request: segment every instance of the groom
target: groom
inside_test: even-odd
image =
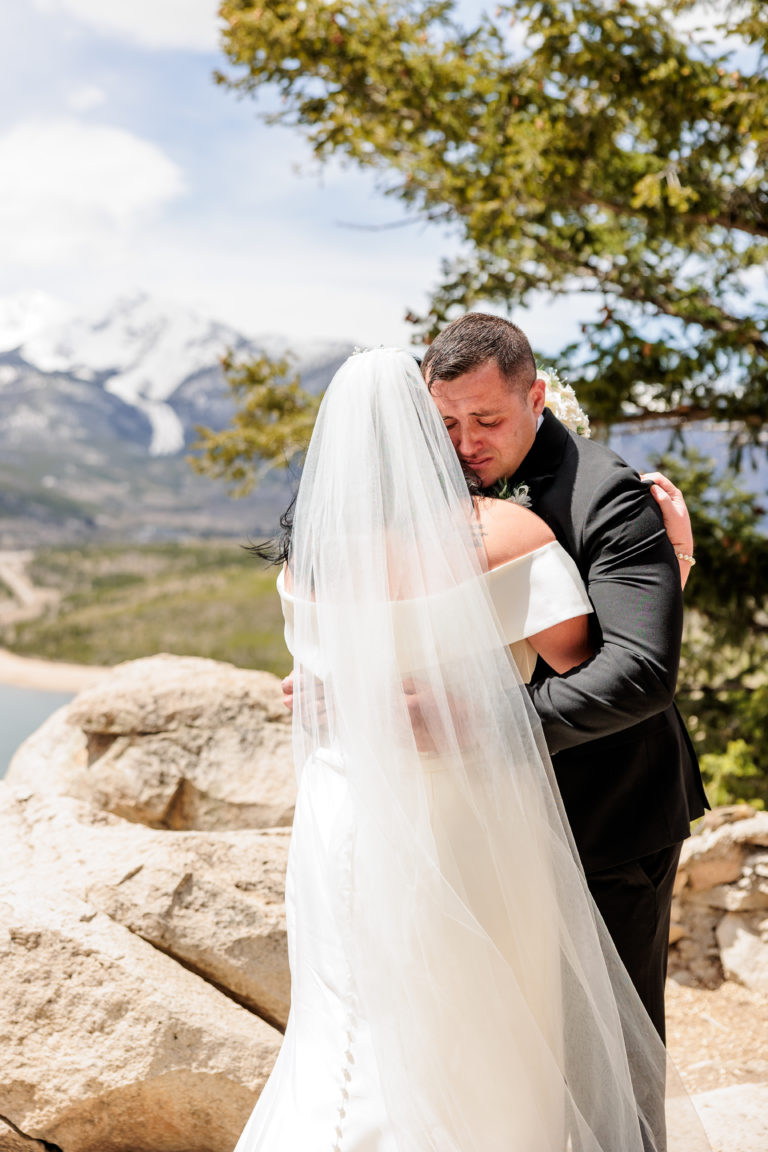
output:
[[[428,348],[421,368],[459,457],[487,489],[506,477],[511,488],[526,484],[533,510],[544,519],[576,562],[596,612],[590,617],[595,656],[583,665],[559,676],[540,659],[529,690],[542,724],[568,816],[591,891],[621,957],[662,1039],[665,1035],[664,994],[672,891],[682,842],[689,834],[690,821],[702,815],[707,804],[693,748],[673,701],[681,644],[682,602],[679,562],[664,530],[658,507],[637,474],[609,449],[569,432],[544,406],[544,392],[527,339],[517,326],[492,315],[471,312],[449,325]]]

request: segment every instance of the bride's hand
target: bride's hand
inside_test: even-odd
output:
[[[682,492],[665,476],[657,471],[641,475],[641,479],[646,482],[651,481],[650,490],[651,494],[659,506],[663,516],[665,529],[677,556],[680,569],[681,586],[685,587],[693,562],[694,544],[689,513]]]

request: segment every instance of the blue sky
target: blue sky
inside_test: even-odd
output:
[[[261,124],[253,100],[242,101],[212,83],[211,72],[225,62],[216,49],[216,5],[208,0],[29,0],[0,6],[0,233],[5,251],[0,266],[0,295],[37,288],[90,308],[119,294],[142,290],[190,304],[254,333],[274,330],[293,337],[338,337],[360,342],[404,343],[411,337],[404,310],[423,307],[443,256],[455,246],[443,230],[416,225],[387,232],[359,232],[340,227],[339,220],[379,223],[401,218],[401,209],[376,192],[369,177],[333,166],[319,172],[298,135]]]
[[[440,260],[456,251],[456,241],[446,229],[419,223],[387,231],[353,231],[340,223],[382,224],[402,219],[402,208],[376,191],[371,177],[334,164],[319,171],[297,133],[261,124],[253,100],[240,100],[212,82],[212,72],[225,63],[217,48],[216,0],[28,0],[0,6],[0,235],[4,248],[0,269],[0,295],[39,289],[79,306],[96,309],[121,294],[144,291],[199,308],[250,333],[275,332],[294,338],[340,338],[359,343],[406,344],[413,333],[403,318],[407,309],[422,310],[439,277]],[[578,306],[561,302],[518,317],[539,345],[554,331],[557,345]],[[467,9],[480,7],[481,0],[463,0]]]
[[[188,304],[251,333],[278,332],[295,339],[340,338],[359,343],[408,343],[413,331],[403,320],[406,309],[421,310],[438,278],[441,259],[456,251],[456,240],[446,229],[419,224],[379,232],[342,228],[340,221],[380,224],[402,219],[402,208],[376,191],[371,177],[333,164],[319,173],[299,135],[260,123],[254,100],[241,100],[212,82],[212,72],[225,63],[217,50],[216,0],[17,0],[0,7],[0,295],[39,289],[91,310],[119,295],[141,291]],[[543,301],[515,317],[541,349],[554,348],[575,335],[586,305],[576,298],[550,305]],[[465,10],[479,9],[483,0],[462,0]]]

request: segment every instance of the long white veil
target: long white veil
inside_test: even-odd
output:
[[[295,512],[289,568],[294,603],[293,640],[296,659],[294,733],[296,764],[309,772],[316,755],[332,756],[347,775],[355,836],[346,951],[361,1014],[369,1023],[391,1131],[400,1152],[699,1152],[707,1143],[683,1092],[669,1087],[664,1049],[630,983],[586,888],[537,718],[503,639],[481,575],[485,562],[464,477],[441,420],[411,356],[395,349],[354,354],[337,373],[324,399],[305,464]]]

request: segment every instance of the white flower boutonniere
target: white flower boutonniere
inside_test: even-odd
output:
[[[522,483],[511,487],[507,478],[499,481],[493,487],[492,491],[495,498],[515,503],[523,507],[531,508],[531,503],[529,485]]]

